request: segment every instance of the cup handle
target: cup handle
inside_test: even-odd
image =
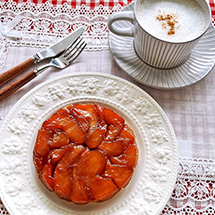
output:
[[[132,37],[134,36],[134,25],[131,26],[127,28],[121,28],[114,25],[112,24],[116,21],[123,20],[131,22],[133,24],[134,19],[134,15],[133,11],[123,11],[125,12],[120,12],[113,15],[108,19],[108,26],[109,30],[115,34],[123,36],[127,36]]]

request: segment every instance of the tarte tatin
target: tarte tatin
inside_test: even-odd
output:
[[[86,204],[90,202],[100,202],[111,198],[122,189],[126,187],[133,175],[138,159],[138,150],[133,131],[117,113],[110,109],[97,104],[88,103],[90,104],[74,104],[66,106],[55,113],[47,120],[42,125],[38,133],[33,152],[33,161],[36,169],[39,174],[39,178],[48,189],[55,192],[59,197],[68,201],[72,201],[76,204]]]

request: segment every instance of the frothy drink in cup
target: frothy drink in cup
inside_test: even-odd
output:
[[[164,0],[142,0],[137,5],[136,12],[138,21],[143,28],[150,34],[162,40],[174,42],[188,41],[194,39],[200,35],[201,35],[205,28],[206,21],[206,17],[203,10],[198,3],[194,0],[170,0],[172,1]]]
[[[162,69],[167,69],[179,66],[188,60],[195,46],[205,33],[211,24],[211,13],[210,8],[206,0],[136,0],[134,4],[133,10],[120,12],[112,15],[108,21],[108,27],[111,32],[120,36],[133,37],[133,44],[135,52],[140,59],[150,66]],[[122,28],[114,22],[123,21],[130,22],[130,25],[125,25]]]

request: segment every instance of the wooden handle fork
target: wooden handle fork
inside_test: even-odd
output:
[[[35,72],[33,71],[31,71],[15,81],[4,88],[0,90],[0,102],[2,101],[16,91],[30,81],[37,76]]]
[[[13,78],[24,71],[28,68],[34,65],[34,62],[32,58],[30,58],[16,66],[5,72],[1,74],[0,75],[0,86],[1,86],[5,83]]]

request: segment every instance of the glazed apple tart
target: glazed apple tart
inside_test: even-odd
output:
[[[138,158],[138,150],[133,131],[117,113],[110,109],[97,104],[88,103],[90,104],[74,104],[66,106],[59,110],[43,123],[38,133],[33,152],[33,161],[40,179],[48,190],[53,191],[61,198],[79,204],[86,204],[90,202],[99,202],[107,200],[111,198],[123,188],[127,186],[133,175]]]

